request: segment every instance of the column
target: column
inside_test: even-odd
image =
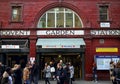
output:
[[[35,59],[36,57],[36,38],[30,38],[30,46],[29,55],[28,59],[29,58],[32,63]]]
[[[91,80],[92,78],[92,66],[94,59],[94,57],[92,53],[93,53],[93,51],[92,47],[93,49],[92,44],[92,39],[88,38],[90,39],[86,38],[88,39],[85,39],[86,44],[85,55],[85,80]]]

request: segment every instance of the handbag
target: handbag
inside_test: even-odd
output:
[[[51,67],[50,71],[53,72],[55,72],[55,68],[53,67]]]

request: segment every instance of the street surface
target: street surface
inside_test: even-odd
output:
[[[74,83],[72,84],[112,84],[111,81],[99,81],[95,82],[91,81],[77,80],[72,82]],[[45,84],[45,83],[42,79],[41,81],[40,79],[39,84]],[[56,81],[50,81],[51,84],[57,84]]]

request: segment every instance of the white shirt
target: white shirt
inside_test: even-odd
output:
[[[8,77],[9,81],[9,84],[13,84],[13,81],[11,76]]]

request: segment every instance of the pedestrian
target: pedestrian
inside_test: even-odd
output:
[[[72,81],[76,80],[74,78],[74,67],[71,63],[70,61],[69,63],[70,75],[70,84],[72,84]]]
[[[93,64],[93,69],[92,67],[93,73],[93,81],[96,82],[97,82],[97,67],[95,61]]]
[[[61,64],[59,64],[57,65],[56,76],[57,84],[64,84],[66,79],[65,77],[66,75],[65,69],[63,71],[63,68]],[[63,67],[65,68],[65,66]]]
[[[23,83],[26,84],[30,84],[30,80],[29,77],[30,73],[29,68],[29,64],[26,64],[26,66],[23,70]]]
[[[38,84],[39,76],[39,67],[36,62],[37,61],[34,61],[31,69],[31,73],[30,73],[32,77],[32,81],[30,83],[32,84],[33,81],[34,84]]]
[[[115,83],[113,73],[114,73],[115,65],[113,61],[111,59],[110,66],[110,71],[109,69],[110,76],[110,80],[111,80],[113,84]]]
[[[30,84],[32,84],[33,80],[33,75],[32,77],[33,74],[32,73],[33,65],[31,61],[29,60],[27,63],[29,70],[29,80]]]
[[[13,72],[14,82],[14,84],[22,84],[22,74],[21,65],[17,64],[15,64],[13,70],[12,68]]]
[[[51,74],[51,78],[55,80],[55,67],[52,61],[50,63]]]
[[[11,74],[11,68],[9,67],[7,67],[2,76],[1,84],[13,84],[13,82]]]
[[[63,63],[63,60],[60,60],[58,64],[57,65],[57,66],[61,65],[62,67],[66,65]]]
[[[0,81],[1,81],[3,73],[4,73],[4,67],[1,61],[0,63]]]
[[[118,61],[115,68],[113,72],[114,79],[112,80],[114,80],[113,84],[120,84],[120,61]]]
[[[64,79],[64,84],[69,84],[70,82],[70,72],[69,63],[66,63],[66,66],[63,66],[63,71],[64,77],[65,81]]]
[[[50,80],[51,76],[50,67],[47,62],[46,64],[45,62],[45,66],[43,71],[44,73],[45,80],[45,84],[50,84],[49,78]]]

